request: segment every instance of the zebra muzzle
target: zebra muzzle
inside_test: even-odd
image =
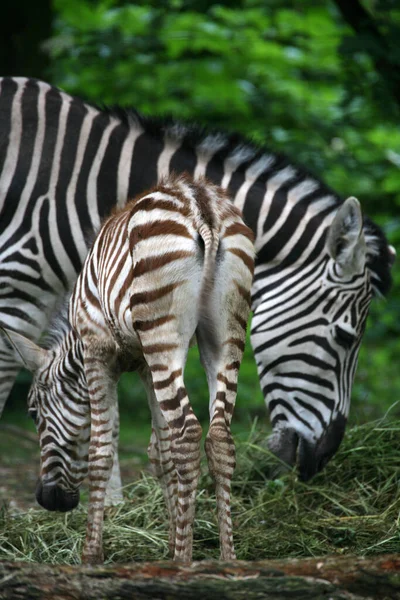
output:
[[[80,496],[79,491],[70,492],[63,489],[58,484],[48,485],[43,485],[42,481],[39,479],[36,488],[36,500],[41,506],[47,510],[52,511],[66,512],[74,509],[78,505]]]
[[[269,475],[272,477],[278,477],[285,469],[283,464],[287,464],[289,468],[296,466],[300,480],[306,482],[323,469],[336,452],[343,438],[347,419],[339,413],[331,422],[318,441],[309,441],[294,429],[290,427],[282,428],[272,433],[268,441],[268,448],[283,462]]]
[[[315,443],[311,443],[303,438],[300,438],[297,454],[297,461],[299,474],[299,478],[303,481],[308,481],[316,474],[321,471],[338,450],[344,435],[347,419],[339,413],[331,422],[319,440]]]

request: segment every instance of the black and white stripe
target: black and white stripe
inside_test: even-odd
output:
[[[364,267],[350,276],[337,273],[336,262],[327,249],[328,231],[342,201],[331,190],[283,157],[248,143],[238,136],[221,133],[210,133],[194,125],[142,117],[137,112],[118,109],[101,110],[35,79],[0,79],[0,323],[37,340],[59,296],[76,278],[87,252],[86,239],[113,207],[124,205],[127,199],[148,188],[169,172],[188,172],[196,177],[203,175],[226,188],[256,236],[257,263],[253,288],[253,327],[252,340],[261,380],[274,425],[271,447],[290,463],[299,462],[300,471],[305,478],[323,466],[340,443],[349,407],[352,380],[359,346],[370,299],[370,285],[376,294],[386,294],[390,286],[390,269],[394,254],[380,229],[368,219],[364,220],[362,236],[365,241]],[[0,408],[4,403],[19,368],[4,344],[0,349]],[[340,342],[340,336],[353,336],[353,344]],[[342,243],[340,226],[336,231],[338,248]],[[336,336],[336,327],[349,330]],[[320,294],[320,283],[325,281],[327,288]]]

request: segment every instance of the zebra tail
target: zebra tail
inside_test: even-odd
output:
[[[212,301],[216,275],[217,254],[220,241],[218,233],[203,223],[199,228],[199,233],[204,243],[204,258],[203,271],[199,302],[199,311],[197,335],[205,339],[209,349],[216,358],[219,354],[221,343],[218,331],[218,315],[215,314],[215,308]]]

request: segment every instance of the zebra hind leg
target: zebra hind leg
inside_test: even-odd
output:
[[[209,469],[215,485],[221,556],[221,560],[232,560],[236,558],[234,547],[231,511],[231,484],[236,463],[234,442],[230,428],[237,392],[238,373],[244,350],[249,306],[250,294],[243,294],[244,288],[234,279],[228,293],[222,297],[220,306],[217,297],[213,303],[215,314],[219,315],[217,325],[220,338],[220,348],[216,355],[214,348],[210,346],[210,339],[206,332],[199,326],[197,336],[201,361],[206,371],[210,395],[210,426],[206,437],[205,446]]]
[[[153,423],[156,433],[156,438],[151,445],[152,457],[156,456],[155,465],[161,480],[161,485],[165,487],[165,493],[170,515],[170,527],[172,533],[175,523],[175,535],[171,534],[169,547],[174,548],[174,560],[187,564],[192,561],[193,527],[197,486],[200,475],[200,443],[202,431],[200,424],[194,414],[190,405],[183,379],[183,369],[187,348],[179,348],[177,344],[157,344],[150,347],[142,340],[145,359],[150,368],[152,379],[153,399]],[[156,405],[167,427],[168,431],[157,419]]]
[[[170,270],[165,271],[156,279],[158,297],[149,303],[133,304],[132,315],[133,324],[140,341],[144,363],[148,366],[151,390],[150,403],[153,407],[153,424],[158,442],[159,457],[158,464],[168,490],[167,504],[170,501],[170,511],[173,521],[176,510],[176,522],[174,544],[174,560],[187,564],[192,561],[193,529],[196,493],[200,472],[200,443],[202,432],[201,426],[191,408],[183,377],[183,373],[190,341],[194,336],[198,321],[198,300],[202,271],[197,256],[197,247],[194,243],[194,252],[176,262],[172,278]],[[173,490],[177,480],[177,494]],[[169,480],[169,468],[173,474]],[[162,418],[158,419],[158,410]]]
[[[220,544],[221,560],[232,560],[236,559],[233,540],[233,532],[231,512],[231,485],[234,471],[236,464],[234,440],[231,434],[230,427],[236,396],[238,368],[239,360],[223,361],[212,367],[207,359],[207,349],[199,338],[199,351],[207,373],[210,391],[210,425],[205,442],[205,448],[209,470],[215,486]]]

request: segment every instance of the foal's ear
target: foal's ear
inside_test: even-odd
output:
[[[15,356],[20,364],[25,367],[30,371],[33,372],[44,365],[48,358],[49,352],[35,344],[35,343],[22,335],[13,331],[0,326],[0,331],[6,339],[9,345],[13,349]]]
[[[367,250],[363,230],[363,221],[360,204],[355,197],[349,197],[340,207],[335,216],[328,232],[326,245],[329,254],[342,269],[347,274],[358,273],[362,272],[365,264]]]

